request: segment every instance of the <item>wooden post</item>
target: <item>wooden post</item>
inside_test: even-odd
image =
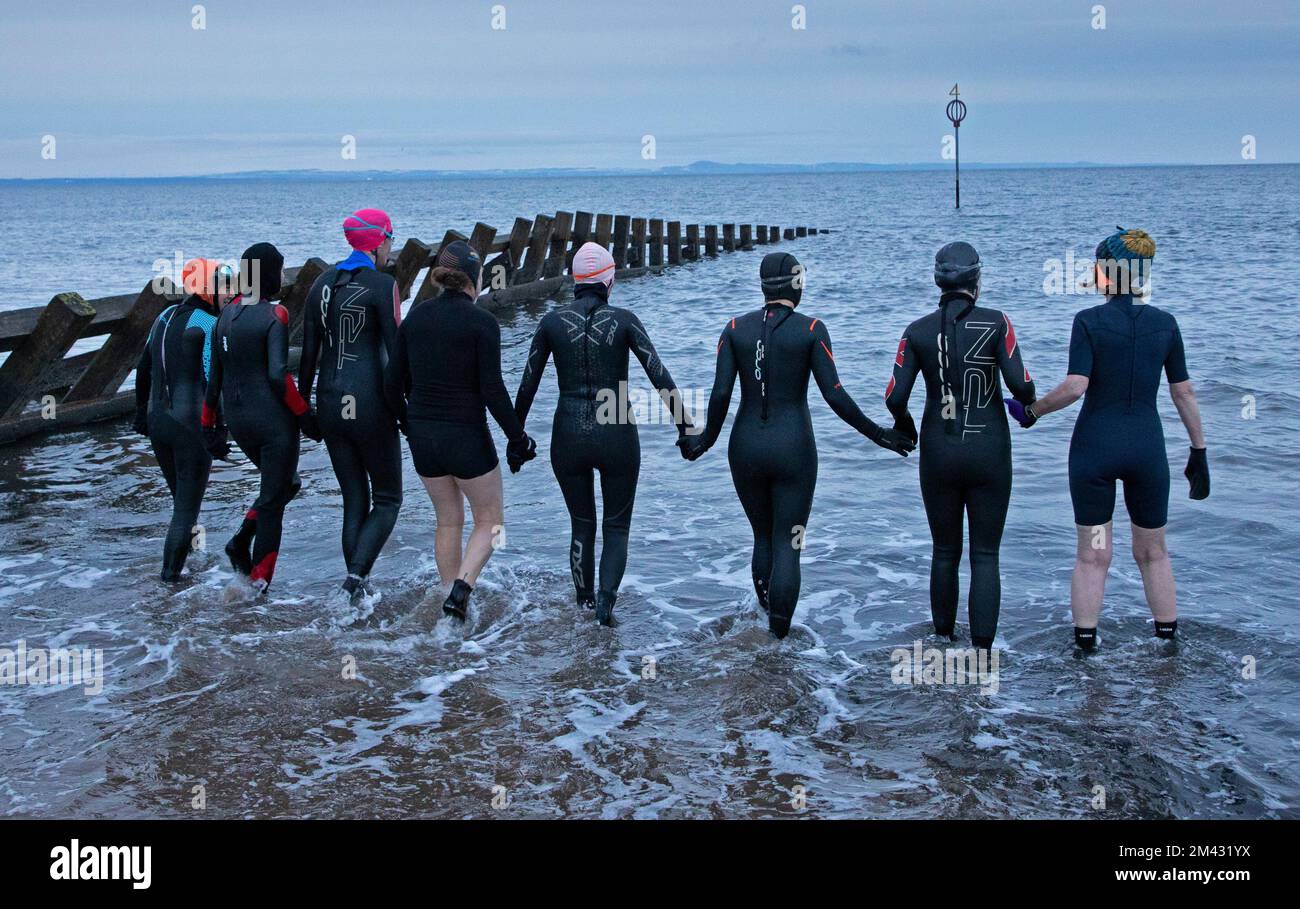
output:
[[[735,228],[735,224],[722,224],[723,238],[723,250],[726,252],[732,252],[736,250]]]
[[[717,225],[710,224],[705,226],[705,246],[706,254],[711,257],[717,257],[718,253],[718,229]]]
[[[616,215],[614,219],[612,256],[617,270],[625,268],[627,263],[627,249],[629,240],[630,216],[626,215]]]
[[[542,276],[544,261],[550,241],[554,220],[551,216],[539,213],[533,223],[532,230],[523,265],[516,271],[512,284],[521,284],[540,279]]]
[[[740,248],[745,251],[752,250],[753,246],[752,225],[743,223],[740,227]]]
[[[496,234],[496,228],[479,221],[472,230],[468,243],[485,263],[488,259]]]
[[[768,227],[765,225],[757,225],[756,229],[757,233],[756,242],[761,245],[768,245]]]
[[[664,262],[664,220],[656,218],[649,221],[650,244],[649,255],[649,265],[654,266],[662,266]]]
[[[806,237],[808,234],[808,228],[804,226],[800,226],[795,228],[795,232],[797,237]]]
[[[573,214],[565,211],[557,211],[553,227],[548,255],[543,271],[545,277],[556,277],[562,273],[566,264],[565,255],[571,236],[573,227]]]
[[[678,221],[668,221],[668,238],[667,242],[668,258],[668,264],[672,266],[681,264],[682,243],[681,242],[681,223]]]
[[[510,269],[512,273],[521,267],[523,254],[528,241],[533,223],[528,219],[516,217],[507,248],[509,257]]]
[[[424,269],[430,259],[431,250],[429,246],[418,239],[410,238],[406,242],[392,265],[390,272],[397,283],[400,299],[404,300],[408,298],[413,284],[420,271]]]
[[[647,219],[640,217],[632,218],[631,225],[632,243],[629,253],[629,264],[633,267],[641,267],[647,264],[646,255],[647,225]]]
[[[59,364],[95,316],[95,311],[79,294],[69,292],[56,295],[41,314],[34,329],[10,354],[0,369],[0,417],[6,418],[18,415],[29,401],[41,395],[43,375]]]
[[[788,240],[792,240],[796,238],[796,233],[794,228],[786,228],[783,235],[783,239]]]
[[[699,259],[700,231],[698,223],[686,226],[686,256],[688,260],[693,261]]]
[[[162,277],[151,280],[143,289],[125,318],[104,342],[63,400],[67,403],[94,399],[116,393],[125,379],[134,368],[154,323],[168,304],[179,301],[181,293],[169,279]]]
[[[771,225],[769,227],[769,241],[772,243],[778,243],[781,239],[779,226]]]
[[[613,220],[612,216],[608,214],[597,214],[594,242],[608,249],[611,243],[612,226]]]
[[[289,344],[301,344],[303,332],[303,319],[305,303],[313,284],[323,273],[331,268],[330,264],[317,257],[313,257],[298,269],[294,283],[282,297],[280,302],[289,313]]]
[[[810,235],[818,235],[818,228],[810,227],[808,231]]]
[[[578,248],[589,240],[592,234],[593,213],[578,211],[575,216],[571,242],[570,247],[566,255],[565,269],[571,271],[572,259]]]
[[[415,297],[416,302],[435,297],[439,292],[438,288],[433,279],[433,270],[436,265],[437,257],[445,246],[457,239],[466,240],[465,235],[456,230],[447,230],[440,244],[426,257],[430,267]]]

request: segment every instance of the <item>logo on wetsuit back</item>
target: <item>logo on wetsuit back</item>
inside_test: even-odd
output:
[[[972,423],[971,418],[973,408],[981,410],[988,408],[995,398],[995,393],[992,367],[996,364],[996,356],[991,351],[991,341],[995,338],[996,324],[968,321],[961,324],[967,329],[980,332],[979,339],[964,351],[963,362],[966,366],[963,377],[964,404],[965,416],[963,433],[979,433],[984,427],[985,423]]]
[[[340,304],[338,314],[338,367],[342,368],[345,361],[359,359],[357,354],[348,352],[348,345],[356,342],[365,326],[366,318],[366,308],[354,302],[366,294],[366,288],[358,285],[348,285],[348,289],[355,289],[355,292]]]

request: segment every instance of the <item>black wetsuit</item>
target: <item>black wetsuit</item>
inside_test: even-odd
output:
[[[365,579],[395,526],[402,499],[401,452],[397,424],[384,399],[384,369],[394,352],[400,320],[400,294],[393,278],[376,270],[369,256],[355,252],[349,259],[323,273],[312,286],[305,303],[303,352],[299,372],[299,390],[308,402],[319,364],[319,381],[316,387],[316,414],[343,497],[342,546],[349,576]]]
[[[1083,405],[1075,425],[1069,453],[1069,478],[1076,525],[1097,526],[1106,524],[1113,516],[1116,480],[1123,480],[1125,502],[1132,522],[1140,528],[1155,529],[1166,526],[1170,483],[1167,451],[1156,403],[1162,368],[1169,383],[1188,381],[1183,342],[1175,317],[1149,304],[1135,303],[1130,295],[1119,295],[1075,315],[1071,338],[1068,373],[1090,377]]]
[[[477,305],[466,293],[448,291],[414,306],[398,333],[395,355],[387,370],[385,390],[391,408],[406,424],[409,445],[418,475],[431,478],[451,475],[462,480],[485,475],[498,465],[498,455],[485,417],[488,409],[510,441],[525,435],[513,411],[501,374],[499,324],[491,313]]]
[[[910,324],[900,341],[885,399],[900,432],[917,436],[907,403],[918,371],[925,375],[926,399],[920,436],[920,484],[933,542],[930,582],[931,615],[937,634],[951,636],[955,625],[959,590],[958,572],[963,545],[963,515],[969,524],[971,580],[968,602],[971,637],[976,646],[990,647],[996,634],[1000,603],[999,551],[1012,487],[1011,441],[998,375],[1016,399],[1026,405],[1035,399],[1035,387],[1023,363],[1013,328],[1008,318],[998,310],[974,306],[969,296],[961,293],[944,293],[939,309]]]
[[[700,444],[705,450],[716,441],[726,417],[736,376],[741,379],[741,401],[727,449],[734,485],[754,532],[752,574],[759,602],[769,609],[771,630],[779,636],[786,634],[799,596],[801,547],[813,499],[817,473],[817,450],[806,397],[810,374],[837,416],[870,439],[881,438],[881,428],[863,414],[839,382],[826,323],[803,315],[780,303],[769,303],[762,309],[731,320],[724,329],[718,345],[716,376],[708,408],[708,422]]]
[[[627,394],[629,350],[637,357],[654,387],[661,393],[678,428],[689,424],[680,403],[680,394],[636,314],[610,305],[598,285],[579,284],[573,303],[553,310],[541,320],[530,349],[514,408],[522,425],[526,421],[549,356],[554,355],[560,394],[552,425],[549,457],[571,518],[570,567],[579,602],[594,601],[596,517],[594,471],[599,471],[603,504],[602,538],[599,589],[604,594],[617,594],[626,566],[629,533],[640,464],[639,434]]]
[[[301,488],[297,472],[300,443],[298,417],[308,409],[288,371],[288,313],[284,307],[269,301],[245,304],[238,300],[225,307],[216,325],[215,353],[203,414],[203,426],[216,426],[218,396],[232,438],[260,471],[260,490],[231,546],[245,553],[250,537],[253,542],[249,580],[270,584],[277,560],[285,507]]]
[[[164,547],[163,580],[177,580],[192,546],[192,539],[209,476],[212,460],[201,435],[201,417],[212,357],[212,336],[217,319],[211,306],[195,295],[166,309],[155,322],[136,369],[137,426],[146,412],[148,434],[173,499],[173,511]]]

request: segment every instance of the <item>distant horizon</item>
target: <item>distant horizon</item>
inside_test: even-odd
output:
[[[822,162],[813,164],[746,162],[732,163],[702,160],[686,165],[669,165],[653,168],[618,168],[595,166],[568,166],[462,169],[393,168],[389,169],[349,169],[295,168],[196,173],[186,174],[41,177],[0,177],[0,184],[129,182],[237,181],[286,179],[311,180],[419,179],[472,179],[618,177],[813,175],[900,172],[945,172],[954,170],[953,162],[925,163]],[[1300,162],[1150,162],[1116,163],[1081,161],[1039,162],[961,162],[962,170],[1026,170],[1226,167],[1283,167],[1300,165]]]

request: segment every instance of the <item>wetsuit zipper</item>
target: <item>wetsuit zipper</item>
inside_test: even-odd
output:
[[[770,304],[765,307],[760,351],[757,358],[758,362],[764,364],[757,367],[761,393],[761,421],[767,422],[769,411],[765,364],[769,351],[771,336],[788,317],[790,309],[782,304]],[[786,309],[786,314],[777,322],[772,318],[777,309]]]

